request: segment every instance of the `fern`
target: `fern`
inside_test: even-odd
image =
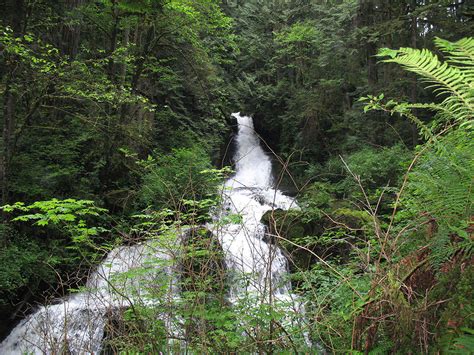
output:
[[[434,108],[439,107],[440,117],[453,120],[472,129],[474,113],[474,38],[465,38],[455,42],[451,42],[444,40],[438,38],[435,42],[436,46],[442,51],[446,53],[447,61],[443,62],[434,54],[430,51],[425,49],[420,50],[409,48],[401,48],[397,50],[383,49],[379,52],[378,56],[383,57],[390,57],[383,62],[397,63],[409,71],[413,72],[422,77],[423,81],[429,83],[428,88],[432,88],[438,95],[445,96],[444,100],[438,105],[432,104]]]
[[[454,255],[457,250],[457,246],[453,245],[450,240],[449,231],[445,226],[441,226],[438,231],[430,246],[431,248],[431,254],[429,260],[430,265],[436,270],[439,270],[443,265],[448,260]]]
[[[473,199],[472,195],[474,176],[474,143],[470,134],[464,129],[460,128],[444,136],[439,144],[443,149],[435,149],[428,151],[411,173],[409,177],[409,182],[405,196],[402,200],[406,208],[410,210],[415,214],[425,213],[435,220],[438,226],[438,231],[432,241],[432,265],[438,267],[456,252],[461,249],[468,254],[472,253],[474,244],[466,232],[472,215]],[[450,235],[455,235],[461,238],[461,242],[455,244],[451,243]]]
[[[399,103],[392,100],[382,104],[383,95],[363,98],[370,101],[365,110],[375,109],[403,115],[415,123],[423,134],[432,144],[424,147],[426,151],[409,175],[408,184],[402,203],[414,215],[428,215],[436,221],[438,231],[431,242],[433,266],[439,266],[456,252],[461,250],[469,256],[474,252],[474,243],[468,234],[472,213],[472,193],[474,178],[474,146],[472,134],[474,111],[474,38],[466,38],[452,42],[438,38],[434,41],[438,49],[445,54],[446,61],[442,61],[433,53],[425,49],[402,48],[398,50],[384,49],[379,52],[380,57],[390,57],[383,62],[396,63],[420,76],[439,95],[445,96],[443,101],[437,104]],[[434,124],[430,129],[413,114],[413,109],[427,109],[436,113]],[[433,127],[440,124],[446,128],[443,135],[435,134]],[[459,240],[455,243],[450,242],[453,235]]]
[[[406,208],[414,214],[428,215],[435,220],[438,226],[438,231],[431,241],[432,255],[432,265],[438,267],[455,253],[460,250],[469,255],[474,251],[473,242],[467,234],[472,214],[472,193],[474,177],[474,147],[472,133],[474,113],[474,38],[466,38],[453,42],[437,38],[434,45],[445,54],[445,62],[441,61],[435,54],[425,49],[402,48],[398,50],[382,49],[378,56],[390,57],[383,62],[396,63],[420,76],[437,94],[445,97],[439,104],[397,103],[392,100],[385,104],[380,102],[383,97],[372,97],[368,109],[380,109],[393,113],[397,112],[416,123],[425,137],[433,143],[410,174],[406,195],[402,200]],[[434,124],[445,126],[452,123],[457,123],[457,127],[449,127],[444,134],[436,139],[433,128],[429,128],[416,118],[412,111],[416,108],[428,109],[436,113]],[[454,234],[461,240],[453,244],[451,238]]]
[[[465,332],[456,338],[451,346],[444,351],[448,354],[474,354],[474,329],[466,328],[461,329]]]
[[[470,68],[472,76],[472,70],[474,67],[474,42],[473,38],[465,38],[460,40],[456,42],[451,42],[440,38],[436,38],[435,43],[438,48],[444,52],[450,54],[447,56],[448,62],[449,62],[455,65],[460,65],[466,67],[468,72]]]
[[[416,322],[433,317],[433,321],[438,311],[425,308],[425,301],[432,300],[428,294],[433,288],[444,297],[446,292],[451,292],[455,298],[458,292],[447,286],[441,280],[452,275],[439,269],[444,266],[460,265],[474,256],[474,240],[471,235],[474,171],[474,143],[473,136],[474,100],[474,38],[466,38],[456,42],[451,42],[437,38],[435,42],[438,49],[445,54],[443,61],[430,51],[407,48],[397,50],[383,49],[378,56],[390,57],[384,62],[397,63],[407,70],[416,73],[443,99],[440,103],[400,103],[393,100],[384,101],[384,95],[365,97],[361,101],[369,101],[364,110],[380,110],[392,114],[399,114],[415,123],[426,139],[426,143],[422,145],[411,165],[399,195],[401,205],[396,205],[392,219],[404,235],[417,240],[407,240],[406,245],[410,248],[414,246],[418,252],[418,258],[424,258],[415,266],[424,268],[426,255],[434,275],[430,276],[420,273],[420,279],[432,279],[437,284],[426,289],[426,295],[423,299],[423,310],[410,300],[407,302],[410,318]],[[445,353],[470,353],[474,350],[472,333],[467,331],[453,342],[444,347]],[[436,113],[430,126],[417,118],[414,113],[414,109],[424,109]],[[399,233],[393,243],[397,247],[402,245]],[[395,312],[395,319],[403,321],[403,312]],[[422,233],[427,221],[431,222],[427,233]],[[419,233],[406,229],[419,225]],[[456,302],[449,300],[454,305],[466,303],[464,301]],[[435,294],[433,299],[440,300],[439,295]],[[449,301],[443,298],[442,303]],[[401,249],[401,255],[406,251]],[[419,286],[421,290],[426,286]],[[385,350],[382,345],[381,352]]]
[[[394,346],[394,344],[391,340],[387,339],[380,339],[377,343],[376,347],[369,351],[369,355],[382,355],[391,353]]]

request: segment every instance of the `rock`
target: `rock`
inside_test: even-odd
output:
[[[221,245],[217,238],[205,227],[189,229],[184,235],[182,241],[184,249],[179,261],[180,277],[182,289],[188,291],[196,291],[214,293],[218,296],[222,296],[225,292],[226,284],[226,275],[224,253]]]
[[[284,211],[280,209],[266,212],[262,218],[261,222],[267,226],[268,234],[268,241],[277,243],[283,251],[290,262],[290,272],[294,272],[302,269],[307,270],[311,266],[314,261],[314,257],[311,252],[299,246],[303,244],[302,239],[308,235],[314,235],[314,226],[303,222],[301,218],[301,212],[296,210]]]

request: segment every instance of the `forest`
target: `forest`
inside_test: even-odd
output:
[[[474,228],[473,224],[474,140],[474,1],[465,0],[0,0],[0,354],[474,354]]]

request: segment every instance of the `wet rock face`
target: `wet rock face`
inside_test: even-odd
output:
[[[16,311],[14,307],[9,305],[4,305],[0,306],[0,319],[2,319],[2,322],[0,322],[0,342],[4,340],[4,339],[10,332],[13,328],[17,320],[15,316]]]
[[[261,222],[267,227],[268,242],[276,243],[284,250],[285,256],[290,260],[290,272],[294,272],[300,270],[307,270],[315,262],[314,257],[308,250],[299,247],[293,244],[302,244],[301,239],[308,235],[313,235],[315,226],[309,223],[305,223],[301,220],[299,211],[284,211],[280,209],[266,212],[263,216]]]
[[[213,159],[213,165],[218,167],[225,166],[229,166],[233,167],[234,163],[233,158],[237,149],[236,140],[236,136],[238,132],[238,125],[237,121],[235,117],[231,116],[227,121],[228,128],[225,133],[225,136],[219,149],[219,151]]]

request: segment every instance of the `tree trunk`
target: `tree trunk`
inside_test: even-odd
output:
[[[117,0],[112,0],[112,5],[111,9],[113,21],[113,26],[110,38],[111,38],[109,50],[109,55],[112,56],[113,52],[116,50],[120,19],[118,7]],[[108,63],[108,70],[109,76],[112,82],[116,82],[115,64],[111,56]]]
[[[5,69],[9,74],[6,80],[4,94],[2,138],[2,155],[0,159],[0,171],[1,193],[1,199],[2,205],[8,203],[9,199],[9,186],[10,168],[12,156],[12,150],[15,126],[15,115],[16,95],[12,88],[14,80],[14,69],[12,65],[7,64]],[[21,34],[25,29],[26,25],[25,12],[25,5],[24,0],[6,0],[5,3],[4,15],[2,17],[5,25],[9,25],[17,35]]]
[[[377,52],[377,45],[373,41],[373,39],[365,38],[365,42],[363,45],[365,49],[367,68],[367,72],[368,86],[373,87],[378,81],[378,75],[375,56]],[[365,27],[369,28],[373,25],[375,21],[374,16],[374,4],[372,0],[361,0],[359,10],[355,20],[355,25],[358,27]]]
[[[133,92],[136,92],[140,78],[144,69],[145,62],[152,49],[151,46],[153,40],[155,29],[153,24],[150,24],[147,30],[144,44],[143,49],[135,64],[136,67],[132,79],[131,87]]]
[[[4,100],[3,120],[2,143],[3,144],[1,161],[0,165],[1,179],[2,186],[1,191],[2,205],[8,203],[9,199],[9,184],[10,166],[12,151],[13,136],[15,124],[15,106],[16,98],[14,93],[12,92],[11,85],[13,79],[11,75],[8,79],[5,91]]]
[[[1,12],[3,13],[2,18],[4,24],[11,27],[16,34],[24,32],[24,25],[26,22],[24,18],[25,16],[25,7],[24,0],[6,0]]]
[[[377,47],[375,43],[369,42],[366,45],[367,62],[368,68],[368,83],[370,87],[372,87],[376,85],[378,81],[378,75],[376,58],[375,56],[377,52]]]
[[[80,25],[75,24],[71,25],[67,25],[63,24],[61,34],[61,46],[65,54],[67,54],[73,60],[77,55],[79,47],[81,31]],[[66,0],[65,6],[65,10],[69,12],[73,11],[76,8],[84,4],[86,0]]]
[[[127,66],[125,63],[121,63],[120,70],[120,81],[122,85],[124,85],[126,77],[126,74]],[[130,29],[128,26],[124,29],[123,40],[122,46],[124,47],[127,47],[129,43],[130,33]]]

